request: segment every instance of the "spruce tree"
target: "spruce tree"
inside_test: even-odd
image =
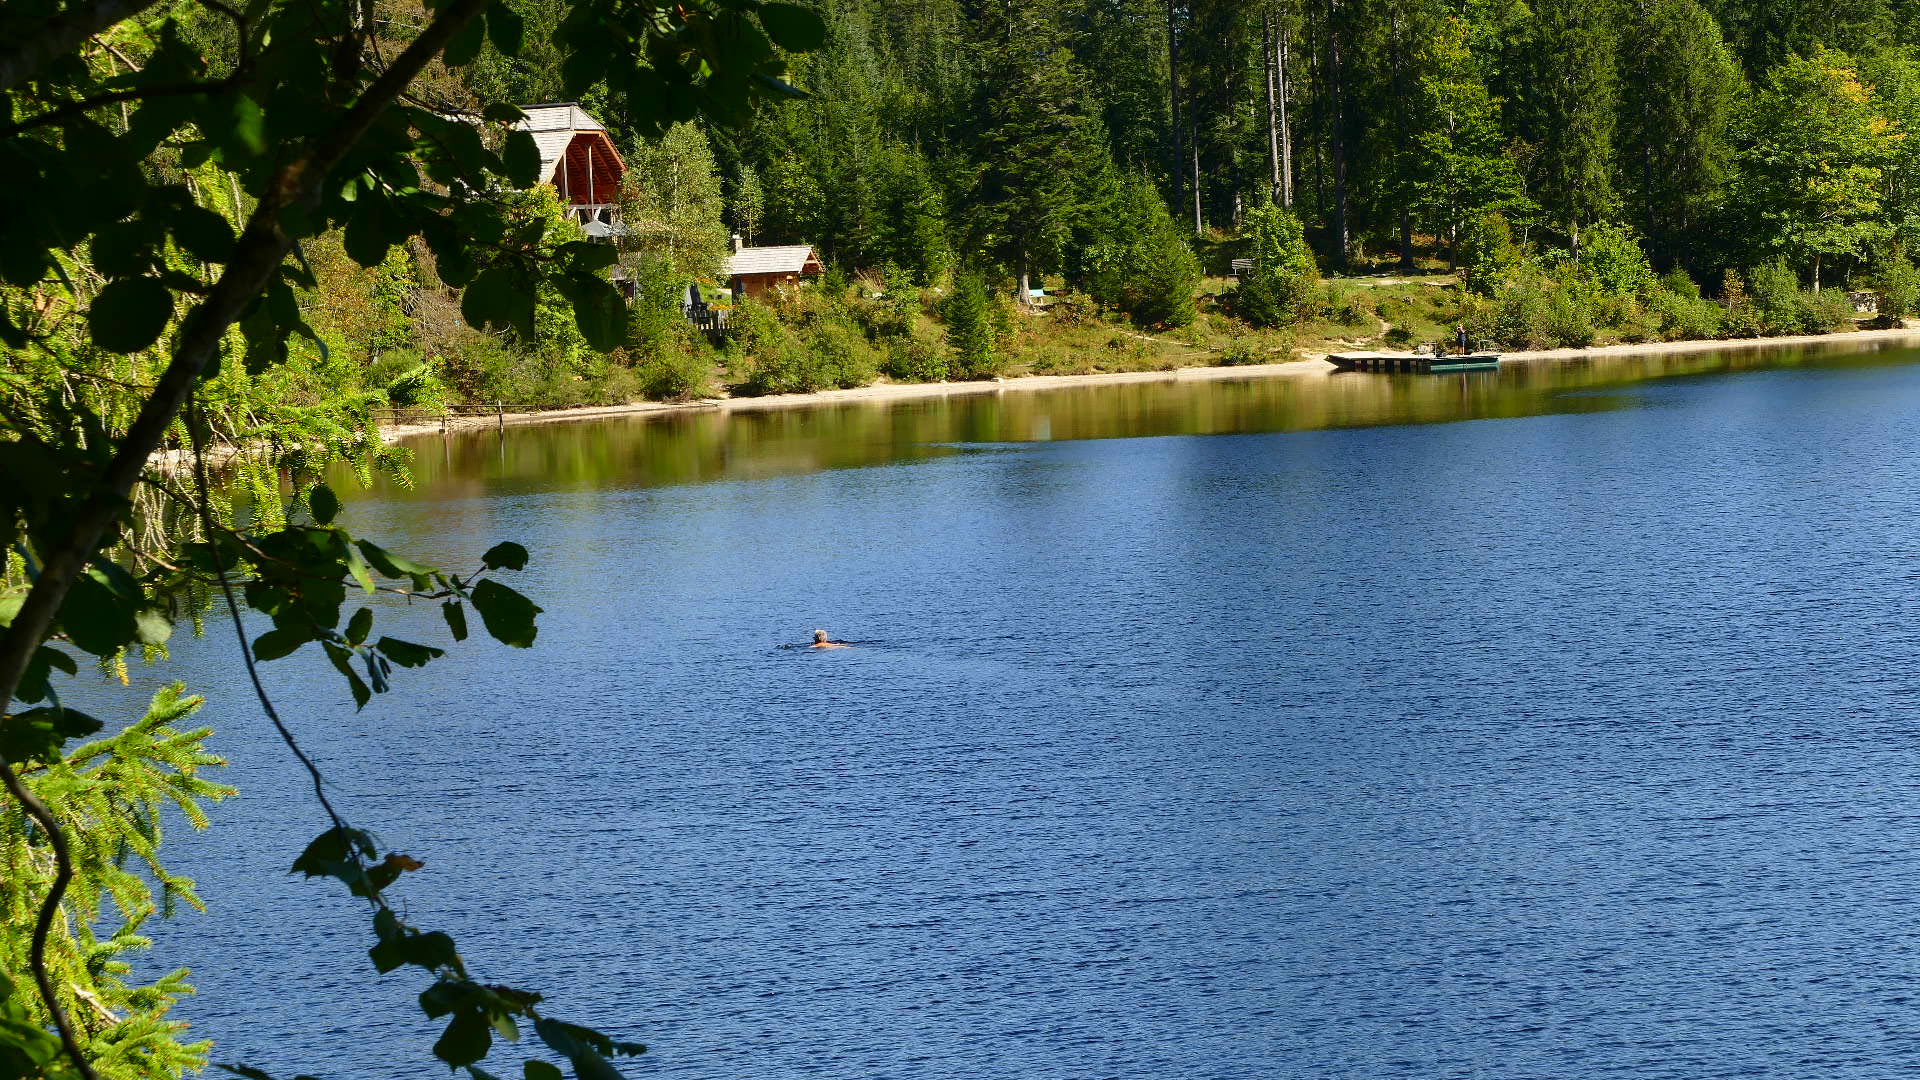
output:
[[[179,902],[202,910],[191,880],[169,872],[159,858],[163,813],[177,811],[196,829],[209,824],[201,804],[231,795],[233,789],[204,779],[202,771],[225,763],[203,747],[211,729],[179,727],[202,703],[175,683],[156,693],[143,717],[112,735],[55,752],[29,749],[20,742],[47,709],[21,711],[8,725],[7,752],[30,791],[52,808],[70,840],[75,875],[61,906],[64,917],[48,941],[48,958],[66,1015],[79,1026],[83,1047],[102,1080],[178,1080],[185,1070],[205,1068],[210,1043],[179,1040],[187,1025],[166,1016],[179,997],[193,992],[183,968],[143,985],[132,979],[128,955],[150,947],[140,928],[155,915],[171,915]],[[55,869],[45,833],[29,824],[17,805],[0,812],[0,842],[8,872],[0,878],[0,972],[24,973],[40,903]],[[37,997],[29,991],[10,996],[27,1023],[43,1027],[50,1022]]]
[[[1712,15],[1695,0],[1640,0],[1624,41],[1622,132],[1623,175],[1631,204],[1626,216],[1641,226],[1658,261],[1667,265],[1685,256],[1689,234],[1719,204],[1732,164],[1731,121],[1745,86],[1738,67]]]
[[[1534,195],[1552,223],[1565,233],[1577,258],[1581,228],[1610,215],[1617,206],[1615,140],[1619,90],[1616,67],[1619,13],[1614,0],[1539,0],[1528,43],[1531,68],[1525,105],[1537,149],[1534,159]]]

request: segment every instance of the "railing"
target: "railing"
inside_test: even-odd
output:
[[[704,331],[716,344],[730,333],[730,310],[722,308],[689,306],[683,309],[687,321],[695,327]]]

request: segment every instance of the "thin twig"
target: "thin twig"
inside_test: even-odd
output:
[[[203,440],[200,435],[202,420],[197,398],[190,398],[187,406],[189,435],[193,444],[199,517],[213,554],[215,571],[239,644],[241,656],[256,695],[266,715],[282,739],[309,774],[317,799],[337,829],[344,831],[349,827],[327,798],[322,774],[281,719],[263,685],[245,631],[231,583],[220,564],[219,545],[211,541],[217,532],[212,519]]]

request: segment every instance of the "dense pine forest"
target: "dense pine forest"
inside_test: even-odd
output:
[[[552,405],[804,390],[869,383],[1278,360],[1340,341],[1406,347],[1468,331],[1504,348],[1819,332],[1905,316],[1920,286],[1920,16],[1908,0],[1269,0],[1263,3],[1141,0],[824,0],[824,46],[784,57],[798,99],[743,102],[716,114],[666,107],[604,77],[572,95],[559,0],[506,0],[523,21],[526,47],[509,57],[483,41],[471,63],[430,68],[414,98],[447,115],[476,115],[488,104],[576,100],[609,130],[626,163],[618,275],[637,292],[621,349],[599,352],[572,325],[565,298],[543,291],[528,325],[476,331],[419,241],[364,258],[346,233],[302,245],[316,282],[297,296],[313,341],[297,340],[272,399],[315,403],[346,389],[366,403],[430,407],[456,400]],[[730,338],[711,342],[681,317],[689,284],[723,305],[729,236],[751,245],[814,244],[829,272],[805,290],[732,309]],[[238,220],[250,199],[218,176],[218,160],[191,167],[161,146],[152,167],[192,174],[201,205]],[[175,17],[216,71],[234,64],[232,27],[213,10],[182,5]],[[547,223],[551,249],[579,236],[550,192],[517,195],[519,215]],[[374,8],[396,46],[425,15],[407,0]]]
[[[1912,301],[1920,155],[1920,28],[1902,0],[1536,0],[1277,0],[1267,3],[1137,0],[913,0],[893,4],[829,0],[826,48],[795,60],[793,78],[811,97],[760,108],[743,127],[678,128],[652,150],[616,95],[586,99],[639,164],[634,222],[659,224],[630,243],[673,254],[670,277],[711,277],[730,230],[755,243],[815,243],[840,276],[942,289],[959,277],[1011,299],[1044,282],[1145,329],[1188,326],[1199,287],[1215,346],[1242,326],[1323,324],[1324,337],[1370,330],[1376,317],[1402,325],[1401,345],[1462,321],[1509,346],[1827,330],[1854,314],[1835,287],[1880,289],[1883,314],[1899,316]],[[1303,231],[1318,268],[1330,274],[1459,270],[1468,287],[1445,302],[1431,289],[1354,298],[1334,285],[1279,284],[1280,300],[1199,283],[1251,249],[1262,231]],[[866,338],[890,318],[908,345],[833,364],[814,378],[765,377],[769,389],[865,379],[878,367],[901,377],[963,374],[897,310],[865,319]],[[530,103],[559,96],[561,55],[470,68],[469,90]],[[529,28],[552,25],[551,0],[524,0]],[[779,354],[773,326],[747,348]]]

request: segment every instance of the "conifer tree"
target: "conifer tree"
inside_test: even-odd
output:
[[[968,230],[973,248],[1007,270],[1018,282],[1018,296],[1024,302],[1032,275],[1062,268],[1075,230],[1085,224],[1089,200],[1112,175],[1105,136],[1092,104],[1087,82],[1067,47],[1067,37],[1038,0],[1009,0],[980,11],[976,49],[980,65],[979,129],[974,141],[974,175],[970,192]]]
[[[192,880],[170,873],[158,857],[163,812],[178,810],[195,829],[209,824],[201,804],[232,795],[232,789],[203,778],[202,771],[225,763],[203,747],[211,729],[179,726],[202,704],[176,684],[160,689],[143,716],[113,735],[54,752],[55,742],[22,743],[45,709],[27,711],[9,720],[7,752],[30,791],[51,807],[72,841],[74,877],[61,906],[65,918],[49,941],[48,954],[66,1015],[76,1023],[95,1071],[105,1080],[177,1080],[185,1070],[205,1068],[210,1043],[179,1041],[186,1024],[166,1018],[178,997],[193,992],[183,968],[143,985],[131,979],[127,955],[151,946],[140,927],[156,914],[171,914],[179,902],[202,910]],[[0,843],[8,873],[0,878],[0,972],[24,972],[36,917],[55,865],[44,834],[28,822],[17,806],[0,813]],[[31,993],[13,996],[28,1023],[44,1027],[50,1020]]]
[[[1614,0],[1539,0],[1528,43],[1531,68],[1525,105],[1537,151],[1534,161],[1534,195],[1550,221],[1566,234],[1577,258],[1581,228],[1610,215],[1617,204],[1615,139],[1619,86],[1616,68],[1618,12]]]
[[[1719,201],[1732,165],[1731,122],[1744,85],[1737,65],[1712,15],[1695,0],[1639,0],[1624,43],[1622,132],[1623,175],[1630,192],[1629,219],[1639,223],[1661,262],[1670,263],[1684,254],[1685,238]]]
[[[1481,65],[1469,48],[1470,29],[1465,20],[1451,16],[1439,22],[1422,50],[1414,120],[1416,129],[1411,202],[1435,231],[1450,240],[1450,261],[1459,260],[1459,231],[1464,222],[1488,212],[1508,211],[1528,205],[1519,174],[1499,129],[1498,102],[1491,96],[1480,74]]]

